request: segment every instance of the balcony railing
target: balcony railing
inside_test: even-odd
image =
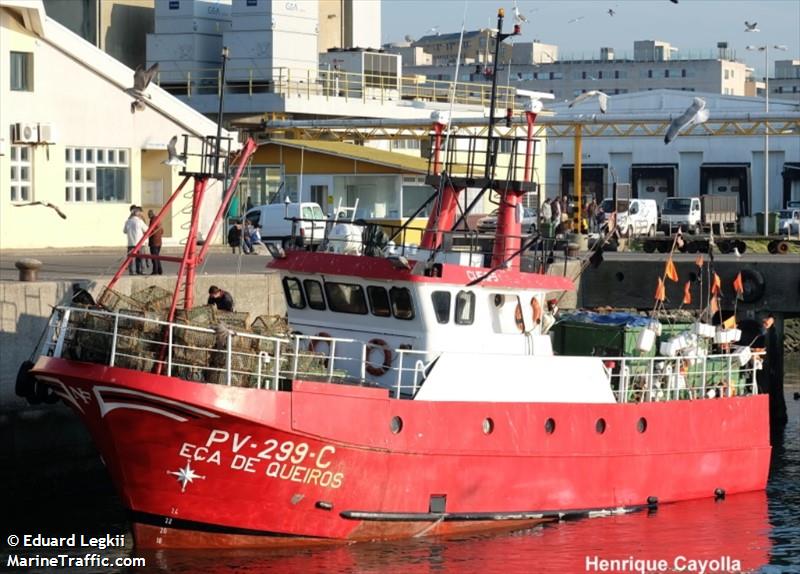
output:
[[[260,94],[276,94],[288,97],[337,99],[360,102],[386,102],[402,100],[411,100],[447,103],[452,99],[458,104],[488,107],[491,99],[491,85],[487,83],[469,83],[427,79],[423,76],[398,77],[379,74],[345,72],[340,70],[318,69],[262,68],[252,67],[248,68],[228,68],[226,72],[225,93],[253,96]],[[222,83],[220,68],[200,68],[180,71],[161,71],[157,78],[157,83],[172,94],[189,98],[205,95],[219,96]],[[515,87],[498,86],[497,108],[514,108]]]

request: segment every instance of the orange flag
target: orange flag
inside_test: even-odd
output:
[[[710,313],[712,317],[715,314],[719,311],[719,307],[717,297],[715,294],[711,299],[710,302]]]
[[[711,289],[711,294],[715,296],[719,294],[721,290],[721,280],[718,274],[714,272]]]
[[[687,281],[685,284],[684,288],[683,301],[682,301],[684,305],[690,305],[692,301],[691,293],[690,290],[691,286],[691,282]]]
[[[704,258],[702,254],[699,254],[695,260],[695,263],[697,267],[703,267],[704,263]]]
[[[674,282],[678,282],[678,273],[675,265],[671,257],[670,257],[666,263],[665,276]]]
[[[663,302],[666,298],[665,285],[662,279],[658,277],[658,283],[657,288],[655,294],[655,300]]]
[[[742,278],[741,272],[739,272],[733,282],[733,286],[738,297],[744,294],[744,290]]]

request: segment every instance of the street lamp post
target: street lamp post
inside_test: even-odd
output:
[[[769,233],[768,219],[769,211],[769,135],[768,118],[765,116],[764,125],[764,202],[764,235],[768,237]],[[765,113],[769,114],[769,45],[757,46],[747,45],[746,49],[752,51],[763,51],[765,55]],[[780,45],[774,45],[773,49],[786,51],[786,46]]]

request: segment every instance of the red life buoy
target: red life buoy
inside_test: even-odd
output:
[[[322,352],[317,349],[323,344],[327,345],[325,352],[325,358],[323,363],[326,368],[329,366],[330,342],[325,340],[320,340],[310,339],[308,346],[308,351],[312,353],[318,353],[322,354]],[[314,336],[316,337],[330,339],[331,335],[326,332],[321,332]]]
[[[390,347],[384,340],[375,338],[369,341],[367,345],[366,366],[366,371],[373,376],[380,376],[386,373],[391,368],[392,354]],[[383,353],[383,360],[378,367],[370,360],[374,350],[376,350]]]
[[[534,325],[537,325],[541,323],[542,315],[542,309],[538,300],[535,296],[531,298],[532,316]]]

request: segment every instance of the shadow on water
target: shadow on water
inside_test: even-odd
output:
[[[680,571],[701,572],[699,561],[693,570],[687,560],[705,561],[706,572],[757,572],[767,574],[800,573],[800,401],[793,400],[793,394],[800,391],[800,356],[787,361],[785,388],[789,421],[781,438],[775,441],[767,491],[735,495],[718,502],[708,499],[665,505],[651,512],[554,523],[523,531],[457,538],[409,540],[296,549],[261,550],[139,551],[133,549],[128,523],[106,474],[96,458],[83,464],[80,472],[49,476],[47,481],[35,480],[48,465],[59,466],[52,460],[37,461],[36,468],[13,470],[20,473],[16,486],[28,490],[10,489],[12,495],[5,505],[16,533],[29,532],[53,536],[74,533],[96,536],[125,534],[126,547],[104,551],[104,556],[136,556],[146,558],[147,568],[104,570],[108,572],[234,572],[238,574],[269,572],[345,572],[414,574],[427,572],[548,573],[597,572],[586,560],[660,560],[667,560],[668,570],[647,569],[647,563],[625,565],[605,571],[622,572]],[[4,544],[0,571],[22,571],[5,569],[8,549]],[[83,555],[84,549],[75,549],[74,555]],[[28,569],[33,572],[50,572],[46,569]]]

